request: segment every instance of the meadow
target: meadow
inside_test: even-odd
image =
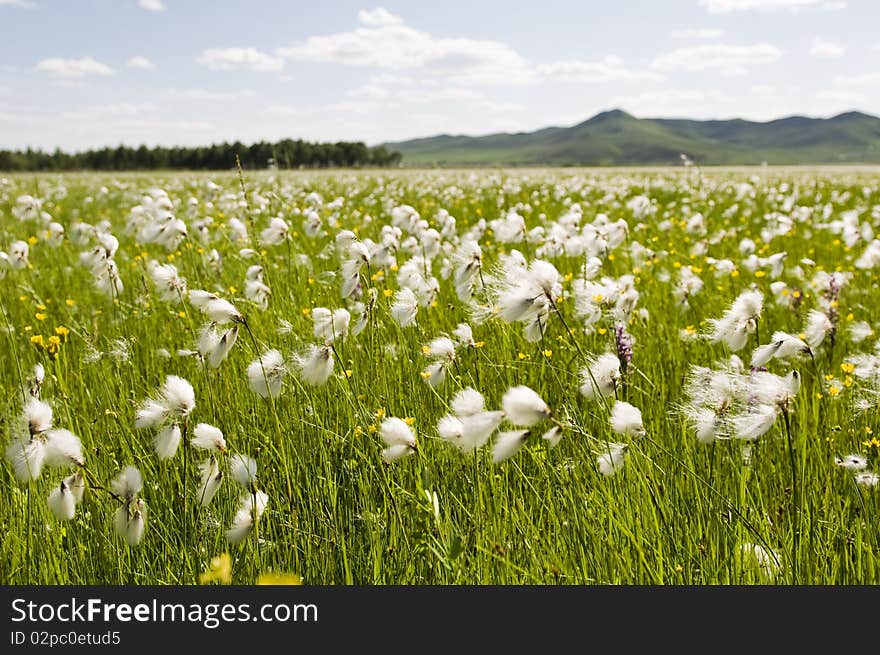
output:
[[[752,168],[717,170],[681,169],[607,169],[11,175],[0,179],[0,362],[2,366],[0,492],[0,580],[6,584],[247,584],[270,581],[334,584],[868,584],[880,582],[880,419],[880,288],[880,171],[870,168]]]

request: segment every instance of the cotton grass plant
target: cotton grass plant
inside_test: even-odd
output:
[[[118,583],[192,583],[226,552],[234,580],[255,581],[264,572],[293,570],[316,583],[863,583],[877,578],[880,371],[875,307],[880,196],[875,175],[858,172],[599,172],[565,171],[202,175],[5,178],[0,182],[2,354],[12,383],[3,399],[5,502],[0,514],[8,538],[0,572],[5,582]]]

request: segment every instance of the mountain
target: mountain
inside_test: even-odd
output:
[[[551,127],[528,133],[501,133],[478,137],[445,135],[383,144],[388,150],[401,152],[404,165],[668,165],[681,163],[680,155],[684,154],[698,164],[760,164],[880,163],[880,118],[854,111],[824,119],[793,116],[767,122],[737,120],[639,119],[618,108],[600,113],[572,127]]]

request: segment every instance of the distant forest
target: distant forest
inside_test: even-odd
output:
[[[248,146],[239,142],[218,144],[202,147],[137,147],[119,146],[74,153],[69,153],[59,150],[49,153],[38,150],[10,151],[0,149],[0,170],[5,171],[132,170],[171,169],[189,169],[222,170],[234,168],[236,153],[240,158],[242,167],[248,169],[283,168],[380,167],[397,166],[401,160],[401,154],[380,146],[371,148],[360,142],[315,143],[288,139],[276,143],[260,142]]]

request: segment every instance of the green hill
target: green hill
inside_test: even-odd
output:
[[[738,119],[730,120],[639,119],[620,109],[600,113],[586,121],[570,127],[552,127],[529,133],[501,133],[478,137],[443,135],[400,142],[383,144],[388,150],[401,152],[404,165],[660,165],[679,164],[683,153],[698,164],[759,164],[880,163],[880,118],[858,112],[848,112],[826,119],[795,116],[767,122],[755,122]]]

